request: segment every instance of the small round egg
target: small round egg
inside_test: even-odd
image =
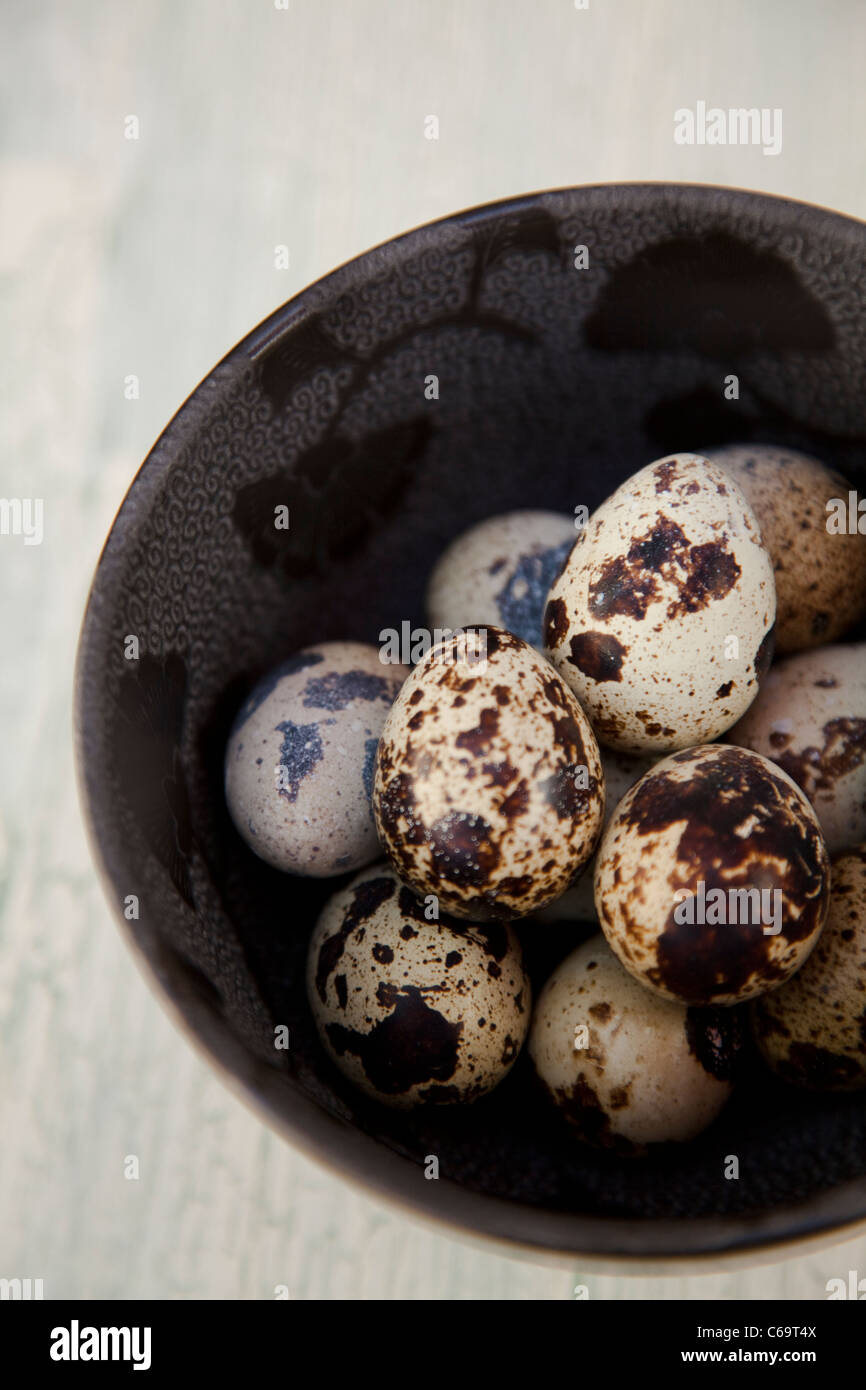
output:
[[[729,741],[754,750],[781,766],[805,792],[816,812],[831,855],[866,839],[866,643],[826,647],[790,657],[773,666],[751,708],[727,735]]]
[[[783,983],[805,962],[823,927],[829,898],[829,859],[816,816],[803,793],[785,772],[757,753],[724,745],[709,745],[675,753],[655,765],[625,796],[614,813],[599,850],[595,875],[596,904],[604,935],[627,970],[644,985],[670,999],[693,1005],[729,1005],[758,995]]]
[[[773,1070],[785,1080],[814,1090],[851,1090],[866,1086],[866,844],[833,859],[830,909],[823,933],[805,965],[787,984],[753,1004],[753,1026],[759,1049]]]
[[[540,648],[543,611],[547,594],[577,536],[573,517],[546,511],[519,511],[489,518],[460,535],[442,555],[432,573],[426,593],[430,627],[452,630],[470,625],[492,624],[507,630]]]
[[[739,444],[712,451],[712,459],[735,479],[756,515],[764,542],[773,562],[777,600],[775,643],[777,654],[791,653],[833,641],[866,614],[866,535],[848,529],[836,531],[826,504],[836,498],[843,501],[847,513],[849,485],[846,479],[817,460],[798,452],[773,446]]]
[[[678,454],[655,462],[628,479],[591,515],[550,592],[545,614],[545,642],[550,659],[585,707],[600,741],[627,752],[658,754],[713,740],[736,721],[750,704],[771,658],[775,600],[772,565],[750,506],[729,473],[696,454]]]
[[[377,648],[357,642],[331,642],[305,648],[274,669],[256,686],[237,716],[227,746],[225,762],[225,794],[231,817],[240,835],[258,856],[277,869],[305,876],[326,877],[357,869],[380,855],[370,803],[376,746],[388,711],[408,672],[406,667],[381,662]]]
[[[618,753],[610,749],[600,748],[605,790],[605,811],[604,828],[609,824],[618,803],[629,789],[657,760],[653,758]],[[580,871],[578,879],[558,900],[534,914],[538,921],[548,923],[564,921],[587,922],[597,921],[594,894],[594,878],[595,856]]]
[[[525,1040],[531,1014],[531,992],[514,929],[503,925],[458,924],[444,917],[428,920],[430,905],[419,902],[388,868],[380,864],[364,871],[326,903],[309,944],[306,976],[307,994],[321,1042],[336,1065],[359,1088],[380,1102],[403,1109],[425,1103],[469,1102],[490,1091],[507,1075]]]
[[[650,1144],[691,1140],[715,1119],[731,1094],[742,1033],[738,1010],[688,1008],[657,996],[638,985],[623,968],[599,934],[570,954],[556,969],[541,991],[533,1017],[527,1050],[546,1091],[582,1140],[622,1152],[639,1152]]]
[[[437,894],[443,909],[461,918],[480,920],[525,916],[559,896],[595,850],[603,819],[604,791],[600,754],[589,722],[575,697],[551,667],[529,644],[501,629],[489,627],[459,633],[432,647],[408,678],[388,715],[377,753],[373,806],[380,839],[398,875],[420,895]]]

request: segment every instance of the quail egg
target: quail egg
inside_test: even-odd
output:
[[[831,855],[866,839],[866,643],[826,647],[790,657],[772,667],[754,704],[728,734],[728,740],[761,753],[782,767],[805,792],[816,811]]]
[[[431,628],[453,630],[471,624],[493,624],[509,631],[540,648],[543,611],[548,591],[577,536],[573,517],[545,511],[518,511],[487,519],[459,536],[443,553],[430,578],[426,600]]]
[[[382,864],[365,870],[326,904],[311,937],[307,961],[307,994],[321,1042],[333,1061],[354,1084],[378,1101],[397,1107],[472,1101],[495,1087],[509,1071],[525,1040],[531,1013],[531,995],[514,929],[501,924],[462,924],[433,916],[435,904],[421,902]]]
[[[628,971],[643,984],[666,997],[695,1005],[730,1004],[751,998],[783,983],[805,962],[823,927],[829,896],[829,859],[815,813],[793,780],[770,761],[745,749],[709,744],[674,754],[655,765],[623,798],[612,817],[599,850],[595,874],[596,907],[605,937]]]
[[[309,647],[283,662],[257,685],[238,714],[228,742],[225,761],[225,789],[228,808],[237,831],[256,854],[275,868],[301,875],[325,877],[357,869],[380,855],[370,803],[376,746],[387,713],[408,671],[404,666],[382,664],[377,648],[356,642],[333,642]]]
[[[661,753],[713,740],[745,712],[771,659],[775,600],[772,565],[749,504],[729,474],[700,456],[681,453],[655,462],[628,479],[592,514],[551,589],[545,613],[545,641],[549,657],[585,707],[600,741],[630,753]]]
[[[437,894],[445,911],[476,920],[525,916],[559,896],[594,851],[601,829],[604,805],[603,775],[597,743],[581,705],[550,665],[528,643],[500,629],[489,627],[459,633],[432,647],[406,681],[388,716],[377,753],[373,805],[380,839],[398,875],[420,895]]]
[[[834,528],[831,502],[835,499],[843,501],[847,512],[849,484],[841,475],[802,453],[773,446],[740,444],[712,451],[712,459],[734,478],[752,507],[773,563],[777,601],[775,645],[778,654],[800,651],[833,641],[866,614],[866,534]]]
[[[691,1140],[716,1118],[731,1094],[742,1034],[738,1010],[688,1008],[650,993],[630,977],[599,934],[567,956],[547,981],[537,1001],[527,1048],[542,1084],[581,1140],[623,1152],[639,1152],[649,1144]]]
[[[754,1033],[760,1050],[773,1070],[788,1081],[816,1090],[847,1090],[866,1086],[866,844],[833,859],[830,906],[826,925],[815,948],[804,966],[787,984],[753,1004]]]

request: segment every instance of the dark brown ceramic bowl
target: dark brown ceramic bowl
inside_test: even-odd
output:
[[[742,191],[663,184],[587,187],[529,196],[462,213],[403,235],[338,269],[274,313],[213,369],[172,420],[136,476],[101,555],[83,626],[77,670],[77,747],[86,813],[112,904],[164,990],[213,1060],[281,1132],[340,1171],[420,1212],[518,1245],[612,1259],[695,1257],[747,1251],[849,1227],[866,1219],[866,1096],[806,1096],[771,1079],[756,1060],[718,1123],[696,1142],[632,1162],[574,1144],[534,1090],[525,1054],[498,1091],[469,1109],[397,1115],[357,1096],[328,1063],[317,1042],[302,987],[305,944],[322,902],[341,882],[285,877],[256,860],[231,827],[222,792],[223,749],[234,712],[266,668],[307,643],[346,638],[376,642],[381,628],[424,624],[424,583],[442,547],[469,524],[507,509],[593,507],[632,472],[665,453],[738,440],[775,442],[818,454],[863,487],[866,439],[866,226],[813,207]],[[580,932],[526,925],[521,928],[536,982]],[[290,506],[290,530],[274,529],[274,506]],[[275,1025],[289,1025],[290,1050],[274,1050]],[[439,1156],[440,1181],[424,1180],[425,1156]],[[722,1176],[728,1154],[739,1156],[739,1180]],[[425,399],[425,377],[439,377],[439,400]],[[725,399],[725,378],[739,377],[739,399]],[[588,247],[589,269],[574,268],[577,245]],[[139,638],[139,660],[126,659],[127,636]],[[138,898],[138,920],[122,916],[130,894]]]

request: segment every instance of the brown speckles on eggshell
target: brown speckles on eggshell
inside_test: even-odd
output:
[[[560,599],[549,600],[545,610],[544,629],[545,643],[547,647],[554,647],[560,644],[568,628],[567,612],[564,602]]]
[[[745,1041],[744,1011],[739,1007],[720,1008],[704,1007],[698,1008],[692,1007],[687,1010],[686,1031],[689,1048],[707,1072],[722,1081],[734,1081],[742,1059]]]
[[[854,718],[838,717],[827,721],[822,728],[823,740],[821,746],[810,745],[796,753],[789,751],[778,752],[775,759],[806,793],[812,801],[817,801],[819,793],[830,790],[838,780],[859,769],[866,758],[866,718]]]
[[[774,563],[777,598],[777,650],[783,654],[803,650],[836,639],[866,613],[866,536],[827,531],[827,504],[833,497],[847,499],[849,483],[840,475],[818,461],[796,451],[769,445],[733,445],[712,451],[713,461],[721,465],[743,490],[757,518],[762,537]]]
[[[511,823],[516,817],[526,815],[529,809],[530,803],[529,785],[524,777],[501,803],[501,813]]]
[[[495,708],[483,708],[480,712],[480,716],[478,725],[457,735],[454,746],[466,750],[476,757],[489,754],[499,728],[499,711]]]
[[[679,597],[668,604],[667,617],[672,618],[688,613],[696,613],[726,596],[734,586],[742,573],[742,569],[727,549],[723,539],[691,547],[683,564],[685,577],[680,587]]]
[[[598,619],[619,615],[641,620],[645,617],[649,605],[659,597],[662,579],[672,583],[678,592],[682,589],[691,548],[681,527],[664,514],[659,515],[652,529],[632,541],[625,555],[618,555],[602,563],[597,574],[591,578],[588,591],[588,608],[592,617]]]
[[[480,920],[522,916],[560,895],[593,851],[600,829],[603,807],[603,772],[593,733],[580,705],[558,675],[529,645],[507,632],[488,630],[486,662],[475,664],[471,684],[465,678],[464,635],[458,634],[429,654],[414,670],[381,740],[372,800],[383,844],[398,874],[422,896],[436,892],[448,912]],[[439,703],[437,724],[411,729],[411,695],[442,680],[444,665],[453,686],[459,685],[466,701],[459,709]]]
[[[612,634],[594,631],[578,633],[569,640],[570,656],[566,659],[584,674],[596,682],[611,681],[621,681],[623,659],[629,650]]]
[[[613,747],[628,753],[660,753],[717,738],[742,714],[755,692],[754,656],[775,619],[775,595],[771,562],[743,494],[723,471],[700,456],[685,454],[650,465],[633,476],[594,512],[549,595],[548,656],[586,708],[598,735]],[[730,682],[730,699],[717,702],[716,691]]]
[[[673,481],[677,476],[676,460],[672,458],[655,465],[653,471],[655,482],[655,490],[657,494],[669,492]]]
[[[499,861],[499,851],[492,838],[492,828],[483,818],[466,811],[452,810],[431,824],[428,839],[431,849],[433,865],[438,877],[457,887],[469,887],[481,889],[489,885],[491,875]]]
[[[795,780],[812,802],[832,854],[860,843],[866,836],[866,643],[824,648],[785,658],[772,669],[750,709],[728,734],[730,741],[752,749],[774,760]]]
[[[814,814],[797,786],[769,761],[743,749],[722,745],[710,745],[673,755],[654,766],[622,800],[606,831],[596,866],[596,904],[610,944],[636,978],[665,996],[690,1004],[729,1004],[754,996],[784,981],[804,962],[818,937],[828,908],[829,880],[827,852]],[[754,919],[754,899],[733,899],[737,920],[691,922],[678,909],[683,897],[700,895],[702,883],[704,893],[756,890],[780,893],[781,919],[778,933],[763,931],[774,923]]]
[[[625,972],[601,937],[595,937],[573,952],[553,972],[537,1001],[528,1047],[539,1080],[578,1137],[592,1145],[622,1153],[642,1153],[650,1144],[690,1140],[715,1118],[731,1093],[730,1077],[716,1074],[692,1046],[701,1026],[693,1019],[690,1043],[687,1010],[642,988]],[[589,1046],[576,1046],[576,1032],[588,1026]]]
[[[830,906],[826,926],[815,948],[801,970],[780,989],[757,1000],[752,1009],[753,1027],[758,1047],[771,1068],[786,1081],[813,1090],[851,1090],[866,1086],[866,845],[833,858]]]
[[[307,959],[307,991],[321,1041],[331,1057],[352,1082],[378,1100],[403,1108],[420,1104],[468,1103],[498,1084],[518,1054],[528,1025],[513,996],[528,989],[516,938],[508,928],[495,928],[495,946],[500,961],[491,961],[491,939],[469,923],[457,923],[445,916],[432,922],[420,921],[414,910],[414,900],[386,868],[365,873],[329,900],[313,932]],[[412,922],[405,921],[403,906],[412,907]]]
[[[330,935],[320,948],[315,970],[315,987],[320,999],[324,1000],[327,981],[338,963],[342,955],[346,939],[358,926],[369,918],[394,894],[395,884],[392,876],[386,873],[365,876],[348,890],[351,895],[342,915],[339,929]]]

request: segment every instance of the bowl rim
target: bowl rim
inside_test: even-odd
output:
[[[357,269],[440,230],[513,214],[546,198],[601,195],[636,199],[654,196],[708,205],[720,195],[745,207],[772,206],[794,220],[810,216],[863,243],[866,221],[804,200],[737,187],[663,180],[582,184],[543,189],[475,205],[418,224],[351,257],[288,298],[234,345],[188,394],[154,442],[126,490],[98,556],[81,623],[73,679],[73,736],[79,805],[91,853],[108,902],[152,991],[197,1051],[208,1059],[227,1088],[294,1147],[335,1175],[403,1212],[465,1240],[477,1236],[508,1254],[538,1259],[547,1255],[621,1273],[692,1271],[709,1260],[714,1268],[783,1259],[804,1245],[825,1247],[866,1232],[866,1177],[849,1181],[800,1201],[763,1211],[691,1218],[624,1218],[555,1210],[485,1193],[440,1176],[433,1190],[445,1198],[437,1204],[419,1166],[380,1140],[333,1114],[245,1049],[224,1020],[160,959],[156,940],[148,950],[123,916],[110,865],[96,832],[97,791],[86,756],[84,691],[102,590],[106,588],[147,493],[159,487],[187,433],[209,406],[208,387],[246,368],[318,307],[314,300],[347,287]],[[623,1261],[636,1267],[623,1271]]]

